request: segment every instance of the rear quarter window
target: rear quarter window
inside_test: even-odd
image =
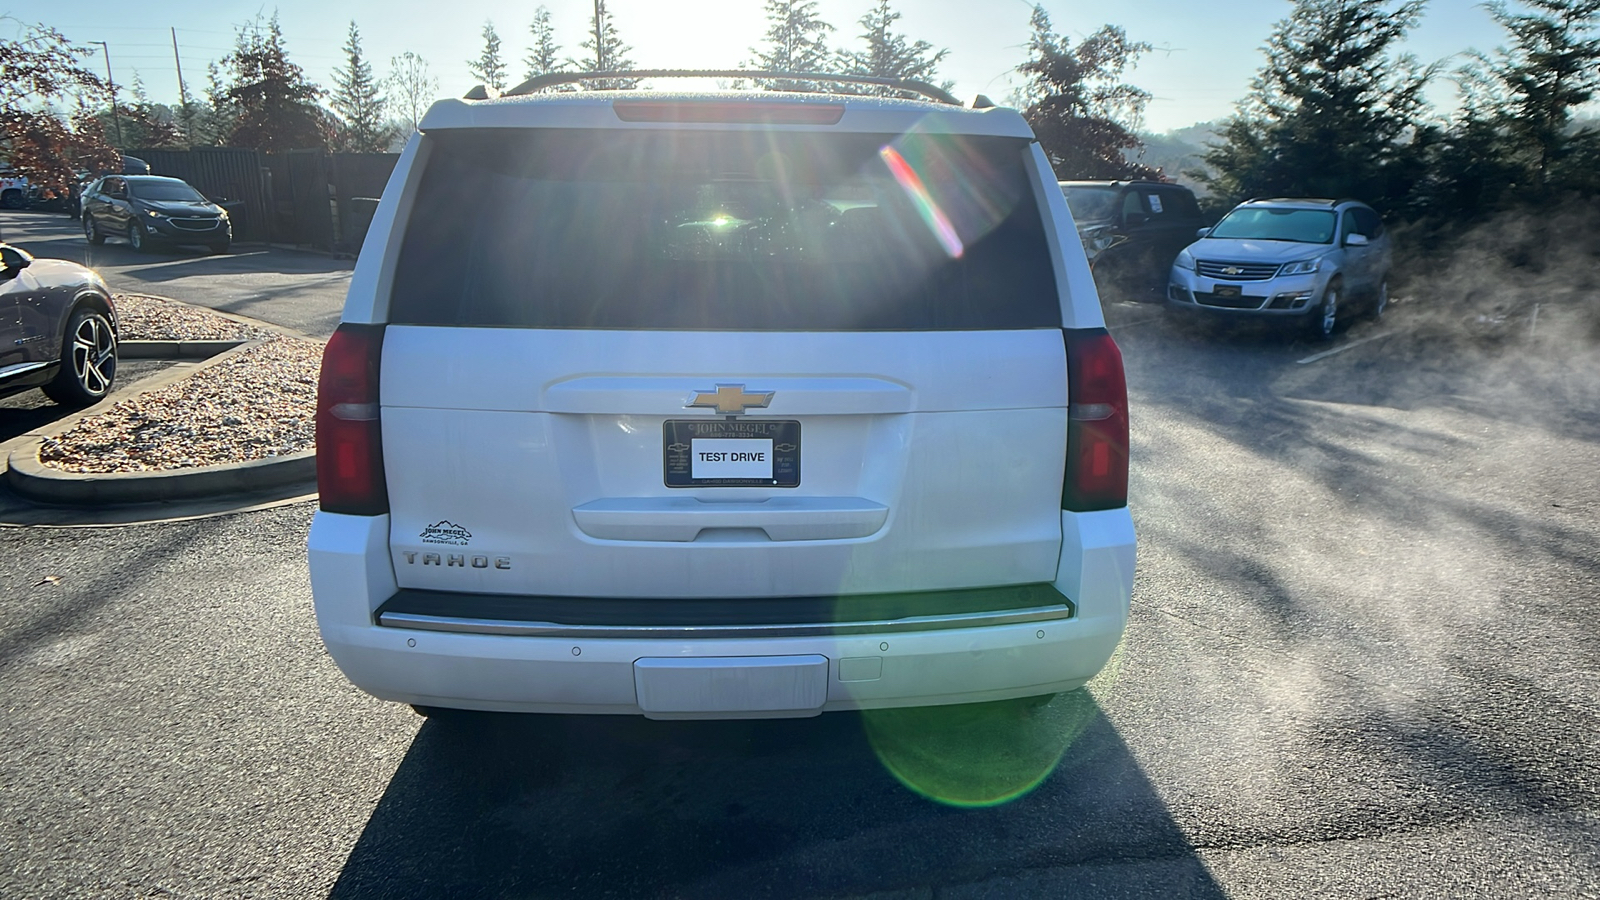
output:
[[[805,132],[634,130],[499,130],[436,133],[400,249],[389,321],[404,324],[558,328],[728,330],[949,330],[1060,327],[1060,313],[1047,239],[1023,164],[1029,142],[1017,139],[939,135],[872,135]]]

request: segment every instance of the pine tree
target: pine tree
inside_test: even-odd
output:
[[[769,24],[764,46],[750,48],[753,59],[749,66],[758,70],[799,73],[809,72],[826,73],[832,71],[834,60],[826,45],[826,36],[835,27],[819,19],[816,0],[767,0],[766,11]],[[781,79],[758,80],[758,85],[768,90],[797,91],[814,91],[828,89],[816,82]]]
[[[1213,145],[1205,158],[1212,171],[1200,174],[1220,200],[1229,202],[1255,195],[1330,197],[1353,196],[1392,210],[1405,200],[1422,170],[1418,127],[1426,104],[1421,92],[1434,72],[1420,67],[1412,56],[1392,56],[1391,50],[1419,20],[1425,0],[1404,0],[1394,7],[1389,0],[1297,0],[1289,18],[1278,22],[1265,50],[1268,60],[1254,80],[1251,93],[1224,127],[1221,144]]]
[[[908,42],[905,34],[892,32],[891,27],[902,15],[891,9],[889,0],[878,0],[878,4],[858,21],[863,30],[859,37],[867,44],[862,51],[840,51],[837,55],[837,70],[843,74],[921,81],[950,90],[954,82],[935,83],[937,67],[950,52],[947,48],[933,52],[933,46],[925,41]],[[894,96],[904,93],[891,87],[876,86],[868,88],[847,86],[839,89],[850,92]]]
[[[439,80],[430,74],[429,65],[423,57],[411,51],[406,51],[390,60],[391,72],[385,82],[392,93],[403,123],[413,132],[418,131],[422,115],[439,95]]]
[[[1573,111],[1595,97],[1600,88],[1600,0],[1525,0],[1532,12],[1514,12],[1502,1],[1487,4],[1493,19],[1510,33],[1512,45],[1491,57],[1476,53],[1476,64],[1460,74],[1476,83],[1483,113],[1468,125],[1489,126],[1502,137],[1498,155],[1516,174],[1517,180],[1541,195],[1564,169],[1570,171],[1575,157],[1581,161],[1580,170],[1599,164],[1600,134],[1593,129],[1572,130]]]
[[[624,71],[634,68],[634,63],[628,55],[633,49],[621,41],[604,0],[596,0],[594,14],[591,20],[590,35],[579,47],[590,52],[587,56],[575,61],[574,65],[581,71]],[[587,83],[591,88],[615,90],[633,89],[638,84],[637,80],[623,79],[606,79]]]
[[[344,122],[337,139],[340,149],[352,152],[380,152],[387,150],[393,134],[386,122],[385,111],[388,100],[380,93],[370,65],[363,57],[358,28],[352,19],[345,46],[346,66],[333,72],[334,90],[330,98],[332,107]]]
[[[1151,45],[1128,40],[1123,28],[1107,25],[1074,46],[1053,31],[1047,12],[1037,4],[1032,11],[1029,59],[1016,69],[1029,79],[1021,95],[1026,104],[1023,112],[1060,179],[1116,179],[1157,177],[1157,172],[1126,159],[1125,151],[1139,150],[1143,146],[1135,132],[1151,94],[1119,79]]]
[[[291,62],[276,14],[264,26],[259,18],[237,31],[234,51],[222,61],[230,73],[224,96],[229,117],[224,139],[228,145],[273,152],[295,149],[327,148],[334,128],[330,117],[316,102],[324,90],[307,80],[301,67]]]
[[[530,27],[533,43],[524,61],[527,69],[527,78],[532,79],[539,76],[561,71],[565,68],[565,64],[559,57],[560,47],[555,41],[550,12],[547,7],[541,5],[537,10],[533,21]]]
[[[501,41],[491,21],[486,21],[482,33],[484,40],[484,48],[479,57],[467,63],[468,71],[486,86],[496,92],[503,91],[507,85],[508,68],[501,55]]]

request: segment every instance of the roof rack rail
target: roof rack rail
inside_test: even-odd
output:
[[[501,96],[514,96],[530,94],[553,86],[591,81],[655,78],[745,78],[877,85],[917,94],[948,105],[961,106],[961,102],[945,90],[928,83],[914,80],[838,74],[801,72],[796,73],[765,70],[737,70],[650,69],[638,70],[587,72],[555,72],[534,77],[504,92]]]

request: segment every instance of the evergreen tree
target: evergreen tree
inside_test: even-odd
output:
[[[84,64],[94,49],[72,45],[59,31],[38,24],[25,29],[16,39],[0,38],[0,147],[4,147],[11,167],[45,192],[47,196],[64,196],[75,182],[78,165],[93,171],[120,169],[119,155],[108,143],[100,123],[81,100],[84,94],[103,96],[107,85]],[[80,98],[79,112],[68,121],[54,111],[53,105],[75,95]]]
[[[484,40],[484,48],[479,57],[467,63],[468,69],[472,76],[497,93],[503,91],[507,85],[508,68],[501,54],[501,41],[491,21],[486,21],[482,33]]]
[[[431,75],[428,64],[424,58],[412,51],[406,51],[390,60],[391,72],[385,82],[392,94],[403,124],[413,132],[418,131],[422,115],[439,95],[439,80]]]
[[[238,30],[234,50],[222,60],[230,77],[224,93],[229,120],[224,139],[227,145],[274,152],[296,149],[327,148],[334,128],[330,116],[315,103],[324,90],[307,80],[301,67],[291,62],[276,14],[263,25],[259,18]]]
[[[575,67],[583,72],[624,71],[634,68],[635,64],[628,55],[633,49],[621,41],[604,0],[595,0],[595,14],[591,18],[590,36],[579,46],[590,54],[574,62]],[[632,89],[638,85],[637,80],[623,79],[605,79],[589,82],[590,87],[598,89],[623,90]]]
[[[131,103],[117,105],[114,119],[109,108],[99,115],[110,132],[120,126],[124,149],[180,148],[188,145],[184,134],[178,129],[172,110],[164,105],[151,102],[140,74],[136,69],[130,85]]]
[[[860,36],[867,46],[861,51],[840,51],[837,55],[837,70],[844,74],[922,81],[949,90],[954,82],[936,83],[937,66],[950,53],[947,48],[934,52],[932,45],[925,41],[908,42],[904,34],[891,31],[893,25],[902,15],[891,9],[889,0],[878,0],[877,5],[857,22],[864,29]],[[840,91],[891,96],[905,93],[889,87],[843,86]]]
[[[555,41],[550,12],[547,7],[541,5],[537,10],[529,30],[534,40],[524,61],[529,79],[563,70],[567,66],[559,57],[560,47]]]
[[[1268,59],[1253,83],[1251,93],[1224,127],[1222,143],[1213,145],[1205,160],[1213,171],[1199,174],[1223,203],[1261,195],[1359,198],[1391,210],[1404,203],[1414,182],[1423,175],[1419,124],[1426,104],[1422,92],[1433,71],[1420,68],[1412,56],[1393,56],[1390,51],[1419,20],[1425,0],[1404,0],[1394,7],[1389,0],[1297,0],[1289,18],[1279,22],[1265,49]]]
[[[832,71],[834,59],[825,42],[826,35],[835,28],[818,17],[816,0],[766,0],[766,12],[769,24],[764,46],[749,48],[754,60],[748,65],[758,70],[799,73],[809,72],[826,73]],[[799,91],[827,90],[826,86],[815,82],[786,79],[758,80],[758,85],[768,90]]]
[[[330,98],[333,109],[342,119],[342,127],[337,138],[341,149],[353,152],[381,152],[387,149],[393,135],[384,115],[388,100],[380,93],[370,65],[363,57],[358,29],[352,19],[345,46],[346,66],[333,72],[334,90]]]
[[[1127,160],[1125,151],[1141,150],[1143,145],[1135,132],[1151,94],[1120,80],[1125,70],[1151,49],[1149,44],[1129,41],[1122,27],[1106,25],[1074,46],[1053,31],[1047,12],[1038,4],[1032,11],[1028,59],[1016,69],[1029,79],[1022,93],[1023,111],[1060,179],[1118,179],[1159,177],[1153,169]]]
[[[1514,175],[1512,185],[1530,189],[1537,195],[1559,182],[1584,179],[1600,161],[1600,133],[1592,128],[1573,129],[1573,111],[1595,97],[1600,87],[1600,0],[1525,0],[1531,12],[1515,13],[1503,1],[1487,4],[1492,17],[1509,32],[1513,44],[1491,57],[1475,53],[1475,63],[1459,73],[1471,93],[1479,97],[1478,114],[1464,121],[1464,131],[1492,131],[1501,138],[1498,157]]]

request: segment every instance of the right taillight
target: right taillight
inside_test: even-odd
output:
[[[1064,330],[1068,373],[1068,445],[1062,509],[1081,512],[1118,508],[1127,505],[1129,430],[1125,373],[1119,348],[1105,328]]]
[[[358,515],[377,515],[389,512],[382,453],[378,387],[383,325],[341,324],[326,344],[319,381],[316,420],[317,478],[322,511]]]

